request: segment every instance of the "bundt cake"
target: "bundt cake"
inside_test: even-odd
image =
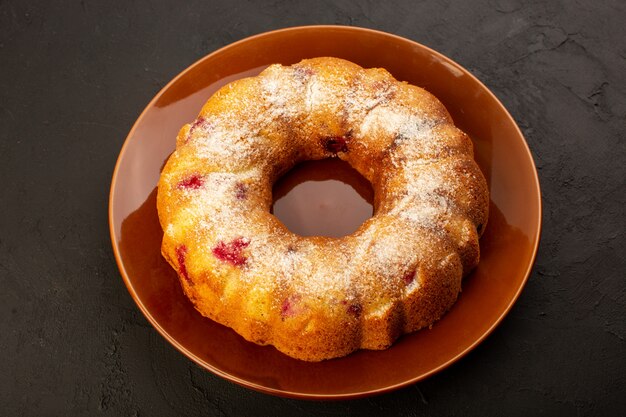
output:
[[[177,272],[184,291],[200,314],[230,327],[250,342],[272,345],[289,356],[310,362],[343,356],[359,349],[386,349],[401,335],[432,325],[453,305],[460,291],[462,279],[479,261],[479,238],[487,222],[489,197],[486,182],[474,159],[471,138],[455,127],[445,107],[424,89],[396,80],[383,68],[366,69],[339,58],[306,59],[292,66],[271,65],[258,76],[241,79],[224,86],[207,101],[196,120],[180,129],[175,149],[163,169],[158,186],[158,214],[164,233],[161,253]],[[273,182],[298,162],[336,157],[343,159],[370,181],[375,192],[374,213],[355,233],[341,238],[299,236],[289,231],[271,212]]]

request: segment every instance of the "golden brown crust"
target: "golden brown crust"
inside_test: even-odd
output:
[[[238,80],[222,88],[207,101],[196,120],[182,128],[177,137],[177,149],[166,163],[158,187],[157,208],[164,233],[162,254],[178,273],[184,292],[203,315],[232,328],[248,340],[260,344],[272,344],[282,352],[299,359],[315,361],[342,356],[360,348],[385,349],[401,335],[431,325],[451,307],[460,292],[461,280],[479,261],[478,239],[486,225],[489,201],[486,181],[474,160],[470,138],[456,127],[444,106],[426,90],[395,80],[385,69],[366,69],[337,58],[314,58],[289,67],[272,65],[256,77]],[[354,233],[341,239],[295,236],[270,213],[272,181],[299,161],[331,157],[343,158],[371,182],[375,191],[375,214]]]

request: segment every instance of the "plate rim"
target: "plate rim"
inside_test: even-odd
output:
[[[416,383],[442,371],[465,356],[488,337],[509,313],[526,285],[535,263],[542,234],[543,218],[543,203],[539,177],[532,153],[526,139],[514,118],[493,92],[468,70],[450,58],[429,47],[411,39],[379,30],[356,26],[334,25],[300,25],[262,32],[225,45],[198,59],[186,67],[157,92],[144,108],[132,125],[119,152],[113,171],[109,193],[108,216],[110,238],[116,262],[128,291],[146,319],[166,340],[180,352],[199,366],[231,382],[257,391],[282,397],[309,400],[344,400],[361,398],[390,392]],[[537,205],[534,209],[537,214],[536,235],[532,247],[532,253],[520,285],[508,304],[498,317],[483,334],[462,350],[441,364],[427,372],[398,383],[365,391],[334,394],[320,394],[296,392],[264,386],[227,373],[206,362],[187,349],[165,331],[142,302],[134,288],[121,258],[114,225],[114,202],[119,170],[131,139],[134,135],[136,129],[147,113],[170,87],[204,61],[227,50],[258,38],[275,35],[281,33],[304,31],[307,30],[318,30],[322,31],[335,30],[350,32],[364,32],[378,36],[394,38],[399,41],[412,43],[417,47],[424,50],[453,65],[480,85],[510,121],[516,132],[522,139],[523,149],[532,169],[534,190],[537,196]]]

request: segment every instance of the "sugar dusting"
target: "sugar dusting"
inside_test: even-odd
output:
[[[397,202],[389,213],[421,227],[432,228],[444,225],[450,212],[450,203],[448,198],[437,192],[441,189],[445,189],[446,183],[440,175],[434,175],[433,170],[423,169],[416,169],[411,167],[402,171],[402,173],[406,179],[407,186],[404,195]]]
[[[194,129],[190,129],[188,141],[194,148],[194,154],[199,158],[210,162],[217,161],[228,170],[236,170],[241,161],[261,161],[268,157],[276,147],[272,140],[262,133],[285,119],[300,117],[302,112],[292,104],[296,98],[304,93],[304,85],[291,77],[287,79],[282,75],[281,66],[274,65],[265,70],[263,75],[256,78],[259,96],[254,99],[239,97],[228,90],[218,93],[225,96],[226,103],[210,115],[210,123],[193,123]],[[198,118],[203,119],[205,115]]]
[[[394,102],[396,83],[384,83],[376,89],[359,82],[352,83],[347,92],[341,92],[313,72],[298,72],[301,68],[272,65],[258,79],[258,96],[233,99],[233,107],[222,109],[211,115],[211,123],[196,123],[190,133],[189,144],[197,158],[217,166],[216,171],[207,175],[198,189],[177,190],[185,204],[178,214],[196,229],[202,256],[212,257],[211,248],[221,243],[246,238],[247,263],[233,266],[240,269],[239,280],[250,282],[264,291],[270,292],[277,288],[297,287],[300,294],[353,301],[367,293],[382,300],[370,314],[381,315],[393,305],[388,299],[402,291],[414,292],[420,285],[417,278],[407,283],[402,278],[417,266],[415,229],[442,229],[451,211],[449,197],[436,191],[448,186],[440,172],[428,169],[423,165],[438,161],[438,153],[446,143],[446,137],[434,133],[438,121],[427,117],[417,109],[406,108]],[[260,212],[263,208],[249,206],[248,201],[237,197],[241,181],[258,182],[272,157],[280,158],[280,145],[262,133],[274,125],[304,118],[341,96],[344,117],[354,135],[352,139],[371,149],[373,139],[385,135],[390,138],[389,160],[405,185],[401,193],[394,194],[395,204],[378,222],[372,222],[355,234],[343,240],[329,240],[324,247],[311,239],[300,237],[274,227]],[[180,232],[175,224],[168,224],[165,233],[173,236]],[[220,274],[220,266],[217,262],[212,274]]]

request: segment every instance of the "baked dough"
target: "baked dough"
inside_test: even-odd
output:
[[[233,329],[247,340],[263,345],[270,344],[292,357],[313,362],[343,356],[358,349],[386,349],[401,335],[432,325],[453,305],[461,289],[461,279],[479,263],[479,238],[487,222],[489,200],[486,182],[474,158],[471,139],[457,128],[443,105],[428,91],[395,79],[383,68],[366,69],[339,58],[306,59],[292,66],[271,65],[256,77],[241,79],[223,87],[209,99],[194,122],[183,127],[178,135],[176,148],[163,169],[158,188],[158,215],[164,231],[162,254],[178,273],[183,290],[201,314]],[[273,182],[298,162],[338,157],[346,161],[370,181],[375,192],[374,213],[355,233],[341,238],[297,236],[270,213]]]

